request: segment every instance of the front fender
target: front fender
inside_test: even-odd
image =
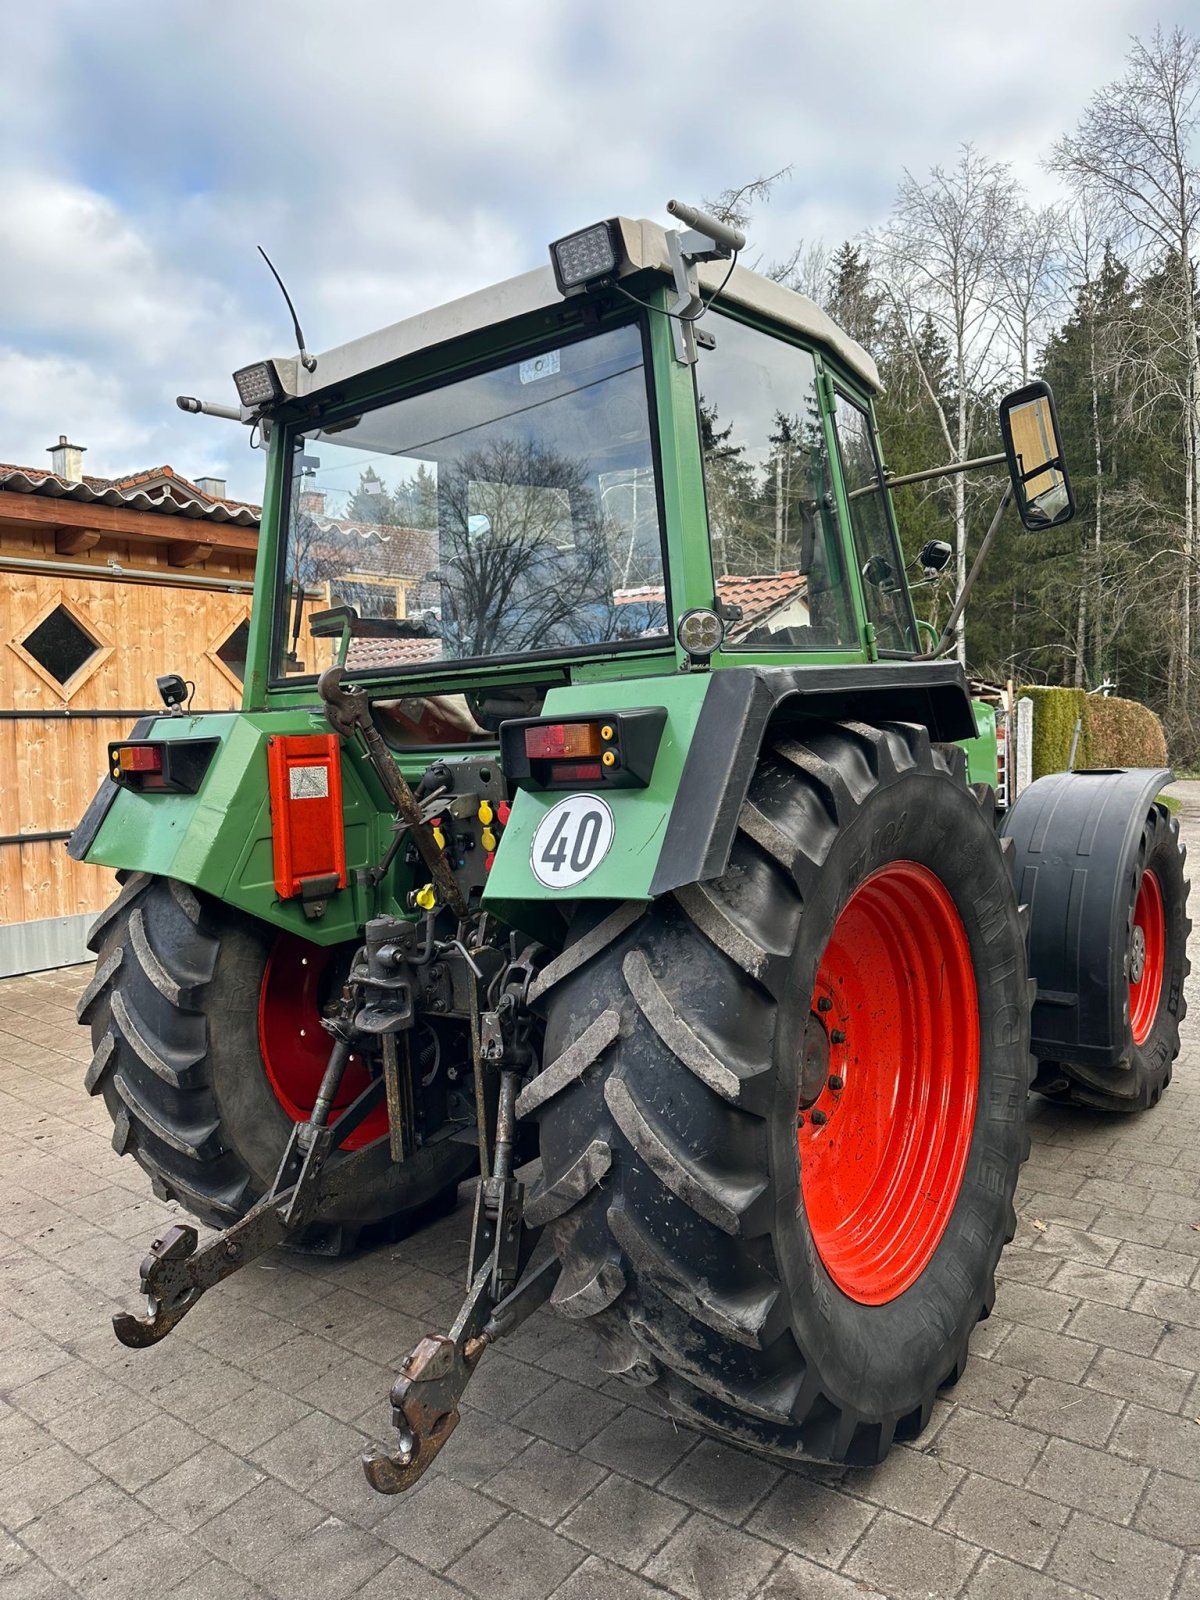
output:
[[[1123,769],[1052,774],[1037,780],[1022,792],[1002,820],[1001,835],[1014,843],[1011,867],[1018,900],[1029,908],[1029,968],[1039,987],[1032,1013],[1032,1050],[1037,1059],[1111,1068],[1121,1059],[1127,1036],[1126,924],[1134,888],[1138,848],[1146,816],[1156,796],[1174,777],[1168,769]]]

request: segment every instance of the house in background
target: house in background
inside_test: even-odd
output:
[[[107,770],[107,745],[147,711],[162,711],[155,678],[172,670],[195,683],[194,705],[202,709],[233,709],[241,701],[260,507],[226,498],[224,481],[208,477],[189,482],[167,465],[112,480],[83,473],[83,449],[62,436],[50,450],[51,470],[0,464],[0,878],[0,977],[88,959],[86,928],[112,896],[113,881],[105,870],[70,860],[64,843]]]

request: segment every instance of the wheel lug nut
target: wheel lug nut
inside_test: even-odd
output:
[[[819,1109],[814,1109],[812,1113],[812,1121],[815,1126],[821,1126],[826,1124],[828,1120],[827,1114]]]
[[[817,1006],[819,1012],[826,1013],[832,1009],[832,1002],[827,996],[823,996],[818,999]]]
[[[830,1075],[827,1081],[829,1089],[834,1092],[838,1092],[844,1088],[844,1079],[839,1075]]]
[[[843,1044],[846,1040],[846,1036],[845,1032],[839,1029],[832,1029],[830,1035],[830,1039],[833,1044]]]
[[[805,1122],[805,1116],[803,1112],[798,1112],[797,1115],[796,1122],[798,1128],[803,1126]]]

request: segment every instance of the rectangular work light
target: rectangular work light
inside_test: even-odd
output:
[[[232,375],[242,405],[249,409],[255,409],[275,403],[282,398],[283,390],[273,363],[268,360],[238,370]]]
[[[612,220],[594,225],[554,242],[549,249],[559,291],[564,294],[579,291],[612,278],[621,259],[617,225]]]

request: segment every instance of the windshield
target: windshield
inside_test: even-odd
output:
[[[313,674],[336,660],[340,639],[312,636],[311,614],[344,605],[357,613],[347,660],[353,670],[393,670],[446,661],[551,654],[659,640],[666,634],[665,581],[641,329],[632,322],[292,436],[293,464],[285,557],[285,598],[275,656],[277,675]]]

